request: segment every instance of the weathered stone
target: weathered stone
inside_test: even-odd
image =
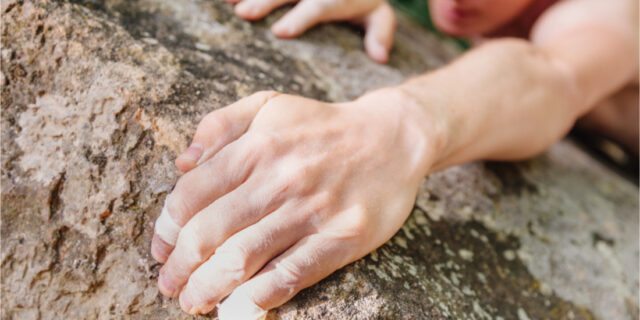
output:
[[[155,281],[159,267],[148,254],[153,223],[163,201],[178,177],[171,161],[184,148],[202,115],[260,89],[274,89],[329,101],[349,100],[370,89],[399,82],[408,76],[442,65],[457,54],[455,47],[402,19],[390,66],[376,65],[362,51],[361,35],[342,25],[318,26],[299,40],[278,40],[267,29],[276,16],[252,25],[233,16],[231,7],[222,1],[172,0],[101,1],[7,0],[2,1],[2,261],[2,319],[188,318],[175,303],[158,294]],[[431,175],[424,181],[413,214],[394,238],[371,254],[337,272],[269,314],[283,319],[589,319],[638,319],[638,189],[565,140],[533,160],[514,164],[472,163]]]

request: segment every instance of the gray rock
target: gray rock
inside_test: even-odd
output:
[[[390,65],[374,64],[363,54],[361,36],[346,26],[332,24],[315,28],[298,40],[278,40],[266,29],[283,11],[252,25],[233,16],[231,7],[222,1],[174,0],[99,1],[7,0],[1,2],[3,28],[1,56],[2,108],[2,258],[2,319],[187,318],[174,301],[159,296],[155,282],[159,266],[148,254],[153,223],[166,196],[178,177],[171,161],[185,147],[202,115],[260,89],[273,89],[329,101],[349,100],[372,88],[398,83],[410,75],[438,67],[458,54],[455,46],[402,19]],[[638,319],[638,188],[588,156],[570,142],[563,141],[533,160],[513,164],[471,163],[431,175],[423,183],[412,215],[393,239],[374,252],[297,295],[293,300],[269,314],[276,319]]]

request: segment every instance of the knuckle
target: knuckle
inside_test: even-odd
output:
[[[310,212],[317,213],[321,213],[326,212],[326,208],[334,208],[338,205],[340,200],[339,195],[335,192],[325,190],[315,194],[312,198],[307,201],[307,205]],[[333,212],[332,209],[328,211]]]
[[[182,196],[182,192],[183,188],[181,186],[182,184],[179,180],[173,192],[168,195],[166,201],[166,207],[169,214],[174,221],[179,225],[184,225],[188,219],[189,215],[189,208],[185,200],[186,198]]]
[[[317,181],[314,168],[308,165],[302,165],[292,170],[290,166],[286,166],[283,169],[281,187],[278,193],[285,194],[292,193],[298,195],[305,195],[315,186]]]
[[[252,152],[259,153],[261,158],[271,159],[270,156],[275,156],[279,149],[279,143],[278,139],[275,135],[268,132],[259,132],[254,135],[253,140],[253,145]]]
[[[294,169],[295,170],[290,170],[290,172],[287,176],[287,180],[289,184],[298,184],[305,181],[310,179],[312,170],[310,166],[306,165],[301,165]]]
[[[264,91],[259,91],[250,96],[250,98],[256,100],[260,103],[261,107],[261,109],[267,108],[272,105],[274,103],[270,103],[272,99],[280,96],[284,96],[282,94],[276,91],[270,90],[262,90]]]
[[[216,132],[228,132],[230,128],[231,124],[224,111],[227,109],[221,109],[210,113],[206,115],[203,119],[200,124],[199,129],[207,130],[208,131],[212,130],[216,130]]]
[[[370,218],[370,214],[364,207],[360,206],[356,206],[353,210],[349,210],[346,214],[346,219],[344,219],[344,223],[342,233],[343,238],[359,238],[368,232],[368,227]]]
[[[192,261],[203,261],[208,258],[206,240],[205,242],[206,233],[202,233],[199,229],[198,224],[187,224],[180,232],[177,246],[183,251],[186,258]]]
[[[257,132],[253,135],[252,140],[252,141],[255,147],[260,148],[272,146],[274,143],[272,135],[265,132]]]
[[[265,98],[266,100],[261,111],[263,113],[267,113],[273,112],[274,114],[282,116],[283,114],[277,112],[283,112],[291,109],[292,105],[291,102],[296,100],[297,98],[293,96],[286,94],[279,94]]]
[[[262,90],[257,92],[253,95],[261,96],[259,97],[269,98],[277,95],[280,94],[278,91],[272,90]]]
[[[301,117],[301,106],[304,106],[307,100],[303,98],[285,94],[280,94],[267,98],[266,98],[260,109],[256,115],[252,124],[253,129],[271,129],[284,126],[289,126],[296,123]]]
[[[283,260],[276,262],[274,266],[278,271],[282,278],[282,283],[289,287],[298,288],[302,287],[302,270],[296,265],[286,260]]]
[[[243,246],[237,245],[223,245],[216,251],[215,258],[221,261],[221,268],[225,278],[229,279],[234,283],[242,283],[250,274],[250,257],[247,251]]]

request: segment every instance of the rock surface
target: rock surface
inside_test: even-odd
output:
[[[155,282],[159,267],[148,254],[153,223],[178,175],[171,162],[186,145],[202,115],[260,89],[274,89],[329,101],[349,100],[370,89],[400,82],[407,76],[440,66],[457,54],[455,47],[402,19],[389,67],[370,62],[362,51],[361,35],[348,27],[337,25],[317,27],[299,40],[275,40],[267,28],[281,12],[253,25],[234,17],[230,6],[222,1],[182,0],[90,0],[69,2],[50,0],[3,0],[1,5],[2,23],[2,229],[2,319],[91,319],[96,318],[187,319],[175,302],[159,296]],[[638,319],[638,188],[589,157],[570,142],[563,141],[535,159],[514,164],[472,163],[431,175],[423,183],[413,214],[394,238],[374,252],[297,295],[293,300],[268,315],[275,319]]]

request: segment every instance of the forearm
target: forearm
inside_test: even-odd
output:
[[[474,50],[444,68],[412,79],[398,86],[388,89],[391,94],[401,97],[401,103],[411,119],[425,124],[423,133],[433,150],[425,174],[458,164],[479,159],[504,160],[516,160],[532,156],[544,150],[564,135],[570,128],[581,112],[583,103],[573,82],[550,58],[521,40],[498,40]]]

